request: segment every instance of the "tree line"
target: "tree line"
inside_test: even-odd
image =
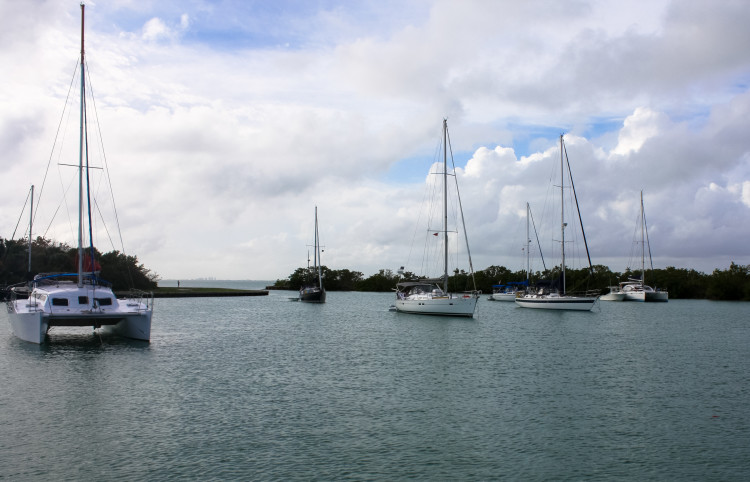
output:
[[[43,273],[73,273],[77,271],[77,249],[64,243],[58,243],[39,236],[31,243],[31,274],[28,268],[28,240],[13,240],[0,238],[0,287],[12,285],[31,280],[34,274]],[[132,289],[151,290],[157,288],[158,275],[152,272],[139,262],[136,256],[129,256],[115,250],[102,254],[94,248],[96,261],[101,266],[100,277],[111,283],[114,291],[121,291]]]
[[[715,269],[710,275],[691,269],[670,267],[646,271],[646,285],[669,291],[670,299],[750,300],[750,265],[742,266],[732,262],[727,270]],[[407,272],[400,276],[389,269],[382,269],[372,276],[366,277],[360,271],[334,270],[322,265],[324,285],[327,291],[359,291],[388,292],[393,290],[400,279],[417,279],[413,273]],[[609,287],[632,278],[640,278],[640,272],[628,269],[623,272],[614,272],[604,265],[594,265],[592,269],[566,269],[566,287],[568,292],[598,291],[602,294],[607,292]],[[476,282],[476,289],[491,294],[493,285],[526,280],[526,271],[511,271],[503,266],[491,266],[483,270],[475,272],[473,282],[470,273],[457,269],[449,277],[449,290],[454,291],[472,291]],[[287,279],[277,279],[270,288],[279,289],[298,290],[311,276],[307,268],[297,268]],[[560,267],[533,273],[530,278],[532,286],[537,280],[557,280],[560,276]]]
[[[729,268],[724,270],[716,269],[710,274],[688,269],[671,267],[646,271],[646,284],[667,290],[671,299],[750,300],[750,265],[743,266],[732,262]],[[39,236],[32,243],[32,272],[28,273],[28,242],[24,240],[12,240],[0,238],[0,287],[21,283],[30,279],[37,273],[76,272],[77,249],[62,243],[57,243]],[[140,289],[145,290],[156,289],[159,276],[148,269],[134,257],[115,250],[102,254],[95,250],[95,256],[101,267],[100,276],[112,284],[114,290]],[[401,276],[388,269],[382,269],[367,278],[362,272],[345,269],[334,270],[321,266],[325,288],[330,291],[355,291],[388,292],[393,290],[400,279],[417,279],[413,273],[408,272]],[[462,270],[455,270],[449,278],[449,290],[454,291],[472,291],[476,282],[476,289],[491,294],[493,285],[526,280],[525,271],[512,271],[503,266],[491,266],[474,274],[473,281],[470,274]],[[592,269],[566,269],[566,279],[567,291],[599,290],[603,294],[608,287],[641,275],[639,271],[614,272],[604,265],[594,265]],[[271,288],[297,290],[314,275],[306,268],[300,267],[285,279],[277,280]],[[550,270],[533,272],[530,277],[532,285],[539,280],[553,280],[559,278],[559,266]]]

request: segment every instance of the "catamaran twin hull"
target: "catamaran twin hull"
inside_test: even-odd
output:
[[[100,314],[90,315],[84,318],[79,315],[65,316],[51,316],[47,313],[39,312],[17,313],[9,313],[12,330],[15,336],[25,341],[38,344],[43,343],[49,329],[56,326],[75,327],[91,326],[95,328],[101,328],[105,333],[138,340],[149,341],[150,337],[151,317],[152,311],[142,313],[121,313],[104,315]]]
[[[91,285],[80,286],[60,284],[43,288],[35,287],[29,299],[16,299],[8,302],[8,316],[13,333],[19,338],[29,342],[39,344],[43,343],[49,329],[53,327],[86,327],[101,328],[104,333],[116,335],[138,340],[150,341],[152,309],[148,304],[136,299],[116,299],[111,290],[104,288],[92,289]]]
[[[473,317],[478,298],[473,295],[466,295],[462,297],[429,298],[423,299],[397,299],[395,305],[397,311],[405,313],[418,314],[448,316]]]
[[[630,291],[625,294],[625,301],[650,302],[668,302],[668,293],[663,291]]]

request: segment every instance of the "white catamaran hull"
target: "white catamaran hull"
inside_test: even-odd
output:
[[[654,292],[647,292],[645,301],[649,302],[653,301],[654,302],[668,302],[668,292],[664,291],[656,291]]]
[[[597,300],[595,297],[567,297],[569,296],[559,297],[533,296],[535,297],[528,297],[516,298],[515,303],[519,306],[525,308],[556,310],[564,310],[587,311],[592,310]]]
[[[48,329],[48,324],[47,319],[42,316],[42,312],[19,313],[9,312],[8,317],[13,333],[15,336],[25,341],[37,344],[41,344],[44,340]]]
[[[145,313],[127,315],[120,321],[116,324],[112,325],[104,325],[101,327],[103,332],[109,334],[136,340],[146,341],[150,341],[151,320],[152,310]]]
[[[137,340],[150,341],[150,335],[152,310],[143,311],[104,313],[78,313],[62,315],[58,314],[52,315],[43,311],[19,312],[9,312],[8,317],[13,333],[16,337],[28,342],[38,344],[44,343],[49,328],[57,326],[90,326],[94,328],[101,328],[104,333]],[[27,302],[23,300],[14,303]]]
[[[473,317],[478,298],[472,295],[466,295],[466,296],[417,299],[398,299],[395,304],[397,312],[431,315]]]
[[[634,291],[626,293],[625,301],[652,302],[668,302],[668,293],[661,291],[654,291],[650,292],[646,291]]]

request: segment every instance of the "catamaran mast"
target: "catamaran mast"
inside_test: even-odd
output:
[[[566,224],[564,220],[564,174],[563,151],[563,136],[561,133],[560,138],[560,150],[561,182],[560,190],[561,188],[561,259],[562,293],[560,294],[564,295],[566,290],[565,277],[565,252],[564,248],[565,244],[565,230]]]
[[[83,267],[83,169],[84,137],[84,99],[85,95],[84,46],[84,19],[85,5],[81,3],[81,56],[80,65],[81,73],[80,116],[79,156],[79,211],[78,242],[78,265],[77,269],[78,279],[78,287],[83,287],[83,279],[82,277]]]
[[[30,192],[30,214],[29,231],[28,254],[28,273],[30,276],[31,272],[32,247],[32,238],[33,216],[33,211],[34,185],[32,185]]]
[[[448,220],[447,207],[447,119],[444,119],[443,126],[443,136],[444,158],[444,180],[443,213],[444,251],[444,293],[448,293],[448,229],[447,224]]]
[[[645,250],[644,227],[645,223],[644,216],[643,192],[641,189],[640,197],[641,207],[640,205],[641,211],[641,231],[642,261],[641,284],[643,287],[645,284]]]

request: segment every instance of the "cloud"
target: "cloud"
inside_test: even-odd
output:
[[[594,263],[625,269],[643,189],[655,262],[711,270],[733,261],[750,265],[746,242],[750,222],[750,151],[746,123],[750,109],[750,59],[745,52],[750,11],[742,2],[640,2],[635,5],[612,2],[433,2],[314,3],[295,9],[244,4],[114,3],[87,7],[88,61],[126,249],[164,277],[278,278],[305,264],[315,204],[319,207],[326,265],[371,273],[403,265],[414,249],[411,244],[443,117],[448,119],[475,268],[504,264],[517,270],[525,233],[525,204],[529,201],[536,223],[552,221],[547,192],[559,162],[558,134],[565,138]],[[4,182],[0,194],[0,233],[9,236],[30,183],[41,183],[77,57],[78,6],[32,4],[27,12],[10,4],[0,7],[1,62],[15,68],[0,80],[0,144]],[[66,141],[75,140],[76,118],[61,131]]]

